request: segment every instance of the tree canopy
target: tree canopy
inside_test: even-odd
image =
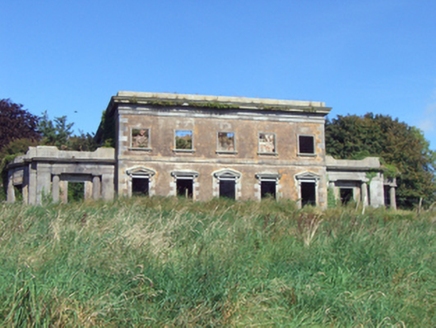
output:
[[[387,169],[387,174],[397,171],[397,201],[400,206],[410,207],[422,197],[424,201],[431,202],[435,201],[436,195],[435,171],[436,167],[436,153],[429,149],[429,144],[425,139],[421,131],[416,128],[389,116],[368,114],[361,116],[352,115],[340,116],[326,122],[326,153],[340,159],[361,159],[368,156],[381,156],[381,161]]]
[[[41,136],[40,132],[38,130],[39,117],[30,113],[26,110],[22,109],[23,105],[14,103],[9,99],[0,99],[0,151],[13,140],[26,138],[32,140],[39,140]]]

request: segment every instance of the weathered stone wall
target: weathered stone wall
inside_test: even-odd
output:
[[[295,180],[295,174],[308,171],[319,176],[317,202],[321,206],[325,206],[327,185],[325,177],[324,115],[290,113],[274,111],[221,110],[190,108],[163,108],[132,104],[121,104],[118,109],[117,189],[120,195],[129,195],[129,177],[125,172],[135,166],[143,166],[157,172],[153,179],[154,188],[151,194],[167,196],[174,195],[174,179],[171,175],[171,171],[184,170],[194,170],[200,174],[195,180],[197,188],[194,192],[194,198],[198,200],[208,200],[216,195],[216,187],[212,173],[221,169],[230,169],[240,172],[242,177],[239,183],[236,198],[241,200],[260,199],[259,181],[254,175],[262,173],[280,174],[277,197],[298,200],[298,187]],[[191,130],[193,135],[193,151],[175,151],[175,130]],[[233,152],[218,152],[218,132],[234,132],[235,148]],[[259,133],[273,133],[275,137],[275,152],[269,154],[259,153]],[[140,150],[133,145],[132,130],[147,129],[149,132],[149,147]],[[299,135],[314,136],[314,154],[299,154],[298,139]]]

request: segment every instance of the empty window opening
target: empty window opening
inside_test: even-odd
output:
[[[232,132],[218,132],[218,144],[217,148],[218,151],[229,152],[234,152],[236,148],[235,147],[235,142],[234,133]]]
[[[340,188],[340,195],[341,203],[344,205],[348,204],[350,202],[354,199],[353,194],[353,189],[351,188]]]
[[[315,182],[301,182],[301,198],[302,206],[310,205],[315,207],[316,203],[316,186]]]
[[[132,129],[132,138],[131,147],[134,148],[149,148],[149,129],[137,128],[139,129]]]
[[[235,199],[235,184],[236,186],[235,180],[223,180],[219,181],[219,196],[224,198]]]
[[[139,196],[148,195],[149,193],[149,179],[147,178],[132,178],[132,194],[135,195]]]
[[[68,202],[84,200],[84,195],[85,189],[84,187],[85,183],[83,182],[73,182],[69,181],[68,184]]]
[[[192,139],[192,131],[188,130],[178,130],[176,131],[175,132],[175,149],[178,150],[191,150],[193,149],[192,144],[193,146]]]
[[[271,133],[259,133],[258,143],[259,147],[259,153],[275,153],[276,149],[275,134]]]
[[[193,180],[189,179],[177,179],[177,196],[185,197],[188,198],[192,198],[193,196]]]
[[[274,181],[261,181],[261,198],[276,198],[276,182]]]
[[[314,137],[312,136],[299,136],[299,153],[302,154],[314,154]]]

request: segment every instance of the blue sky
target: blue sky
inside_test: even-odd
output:
[[[51,118],[66,115],[77,131],[95,132],[111,96],[121,91],[174,92],[179,93],[324,101],[332,110],[330,116],[353,114],[360,115],[370,112],[388,115],[422,129],[431,149],[436,149],[436,1],[368,0],[357,1],[223,0],[100,1],[41,1],[1,0],[0,5],[0,98],[9,98],[37,115],[46,110]]]

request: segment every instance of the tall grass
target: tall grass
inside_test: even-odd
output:
[[[112,202],[73,203],[65,205],[28,206],[0,204],[0,322],[2,326],[21,327],[57,326],[61,327],[202,326],[225,326],[358,327],[436,327],[436,247],[435,220],[429,212],[417,217],[413,214],[370,209],[364,215],[350,207],[332,209],[322,212],[315,208],[296,209],[294,203],[273,201],[240,203],[220,200],[198,203],[172,198],[131,198]]]

